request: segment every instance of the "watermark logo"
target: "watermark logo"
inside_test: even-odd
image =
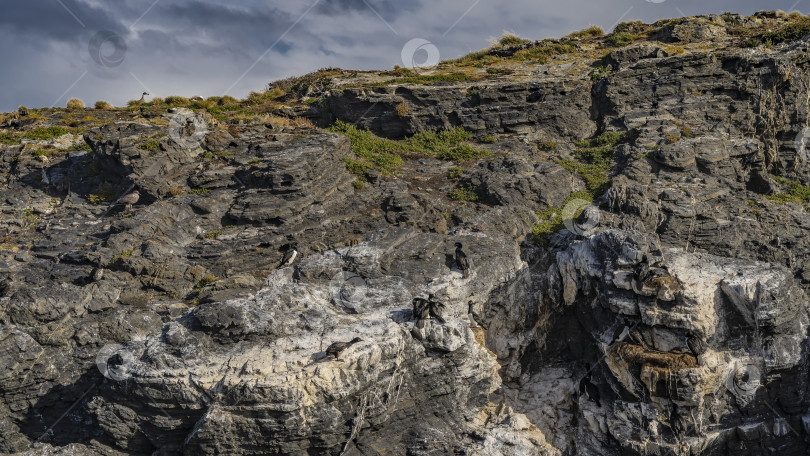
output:
[[[336,304],[346,307],[354,308],[360,305],[365,299],[368,293],[368,287],[365,279],[356,273],[348,271],[341,271],[334,275],[331,280],[329,286],[330,292]]]
[[[441,58],[438,48],[429,41],[421,38],[414,38],[406,43],[402,49],[401,56],[404,68],[425,68],[437,66]]]
[[[132,368],[135,361],[133,355],[120,344],[108,344],[103,347],[96,356],[96,365],[103,376],[109,379],[117,381],[124,381],[132,377]]]
[[[174,113],[169,120],[169,136],[176,142],[184,148],[193,149],[200,147],[209,130],[207,122],[200,116],[190,110],[184,109]]]
[[[646,2],[650,3],[661,4],[659,3],[663,3],[667,0],[646,0]]]
[[[726,385],[729,391],[734,395],[738,402],[742,406],[746,405],[754,399],[757,390],[761,385],[761,373],[759,368],[755,365],[749,362],[737,361],[732,365],[726,380]]]
[[[585,235],[598,225],[600,220],[599,209],[587,200],[579,199],[573,199],[566,204],[562,210],[561,216],[565,227],[571,232],[581,236]]]
[[[127,51],[127,47],[123,37],[113,32],[104,30],[97,32],[90,40],[88,46],[90,57],[99,65],[108,68],[113,68],[119,66],[124,60]]]

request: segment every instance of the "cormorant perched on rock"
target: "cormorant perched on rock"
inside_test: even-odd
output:
[[[7,278],[0,279],[0,297],[4,297],[6,293],[11,287],[12,280],[11,277],[5,277]]]
[[[297,252],[298,242],[292,242],[289,247],[285,253],[277,269],[283,268],[292,265],[296,259],[298,255],[298,250]]]
[[[600,395],[598,388],[592,383],[591,378],[590,364],[586,364],[586,373],[580,381],[579,385],[579,389],[580,395],[585,395],[589,399],[596,403],[597,406],[601,408]]]
[[[429,301],[422,298],[417,297],[413,299],[413,317],[417,320],[416,327],[421,329],[424,325],[424,319],[430,318],[429,307]]]
[[[700,356],[705,353],[706,349],[705,343],[690,330],[687,340],[687,345],[690,350],[696,358]]]
[[[355,338],[348,342],[335,342],[330,345],[325,351],[327,356],[333,356],[337,360],[342,352],[354,344],[363,340],[359,337],[355,337]]]
[[[125,211],[131,211],[133,205],[139,201],[140,194],[137,189],[121,197],[117,202],[117,204],[125,204]]]
[[[646,342],[641,332],[636,328],[632,327],[629,332],[630,339],[636,344],[640,346],[645,349],[650,349]]]
[[[474,311],[474,304],[472,300],[468,300],[468,314],[473,322],[485,330],[488,329],[482,318]]]
[[[435,318],[442,323],[446,322],[443,316],[443,312],[445,307],[443,303],[435,300],[435,295],[431,293],[428,297],[428,307],[430,316]]]
[[[462,251],[462,244],[456,241],[455,246],[455,260],[456,264],[463,274],[463,278],[467,278],[469,275],[470,264],[466,254]]]
[[[640,290],[642,283],[646,280],[649,273],[649,264],[647,255],[646,254],[642,256],[641,262],[637,264],[634,270],[634,277],[635,283]]]
[[[673,403],[671,412],[669,418],[669,424],[672,431],[675,436],[679,437],[686,432],[687,428],[686,424],[684,420],[679,411],[679,408],[677,404]]]

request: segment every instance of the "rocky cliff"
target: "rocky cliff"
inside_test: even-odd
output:
[[[761,13],[621,24],[607,36],[592,28],[558,40],[510,41],[425,71],[355,72],[331,69],[274,84],[242,101],[219,96],[197,102],[174,97],[119,109],[23,109],[0,116],[0,452],[6,454],[572,455],[807,454],[810,443],[808,336],[810,269],[810,169],[807,149],[810,132],[810,20],[797,14]],[[439,315],[420,319],[412,302],[430,299]],[[455,243],[462,243],[470,267],[455,260]],[[119,199],[135,190],[141,195],[133,204]],[[280,263],[294,248],[297,254],[289,267]]]

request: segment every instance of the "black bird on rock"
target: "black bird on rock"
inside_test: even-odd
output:
[[[672,431],[675,436],[679,437],[686,432],[687,428],[686,422],[680,413],[679,408],[677,404],[673,403],[669,419],[669,424]]]
[[[444,304],[436,300],[435,299],[435,295],[431,293],[428,297],[428,307],[430,316],[437,319],[442,323],[445,323],[446,321],[443,316],[444,308],[445,308]]]
[[[325,351],[326,355],[334,357],[335,360],[339,359],[341,353],[352,345],[358,342],[362,342],[362,338],[356,337],[348,342],[335,342],[330,345]]]
[[[649,347],[645,340],[643,334],[636,328],[634,327],[630,329],[629,334],[631,341],[645,349],[649,349]]]
[[[298,251],[297,250],[298,246],[298,242],[292,242],[289,247],[285,253],[277,269],[280,269],[292,265],[296,259],[298,255]]]
[[[592,382],[591,377],[590,364],[586,364],[586,373],[580,381],[579,386],[579,391],[580,395],[585,395],[587,398],[596,403],[597,406],[601,408],[600,395],[598,388]]]
[[[486,330],[488,329],[482,318],[474,311],[474,303],[471,299],[468,302],[468,314],[471,319],[480,327]]]
[[[469,275],[470,263],[468,257],[462,249],[462,244],[456,241],[455,246],[455,261],[457,266],[462,272],[463,278],[467,278]]]
[[[696,358],[700,356],[705,353],[706,349],[705,343],[690,330],[687,340],[687,345],[690,350]]]
[[[417,297],[413,299],[413,317],[417,320],[416,327],[420,329],[424,327],[424,320],[430,318],[429,306],[429,302],[423,298]]]

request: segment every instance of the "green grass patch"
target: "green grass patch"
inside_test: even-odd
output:
[[[208,274],[198,281],[197,286],[198,288],[202,288],[210,284],[220,280],[220,278],[216,276],[210,275],[212,274]]]
[[[806,205],[810,202],[810,188],[799,183],[780,176],[771,175],[771,178],[778,183],[787,187],[788,191],[783,193],[779,193],[765,196],[770,201],[777,204],[785,204],[791,202]]]
[[[215,239],[225,231],[222,229],[218,229],[220,230],[215,230],[207,233],[205,234],[205,238],[211,240]]]
[[[155,151],[160,150],[160,141],[153,139],[152,140],[148,140],[138,146],[139,149],[144,150],[151,151]]]
[[[134,252],[135,251],[135,247],[131,248],[123,251],[113,257],[113,260],[116,260],[130,257]]]
[[[465,185],[460,185],[450,191],[449,196],[452,199],[457,201],[472,202],[478,201],[479,197],[477,193],[471,184],[467,184]]]
[[[627,45],[643,37],[634,33],[619,31],[617,31],[607,36],[606,41],[609,44],[616,47],[619,47]]]
[[[565,38],[573,38],[580,39],[595,38],[604,35],[604,31],[599,26],[593,25],[582,30],[574,32],[566,36]]]
[[[58,126],[53,126],[49,127],[43,127],[37,128],[33,130],[22,135],[22,138],[26,139],[39,140],[46,140],[56,138],[64,135],[70,132],[68,129]]]
[[[798,40],[802,38],[810,32],[810,18],[802,16],[796,20],[775,31],[770,31],[748,39],[745,44],[749,47],[755,47],[765,43],[768,46],[785,42],[790,42]]]
[[[516,46],[526,44],[530,42],[530,40],[522,38],[518,36],[511,33],[504,33],[497,42],[501,46]]]
[[[560,55],[572,53],[576,51],[575,45],[556,43],[552,43],[550,44],[545,43],[515,52],[511,60],[524,61],[534,61],[542,64],[547,62],[552,57],[556,55]]]
[[[8,145],[15,145],[20,143],[20,136],[13,132],[10,131],[6,132],[0,132],[0,143]]]
[[[205,195],[209,194],[212,190],[205,188],[195,188],[189,190],[189,194],[198,195]]]
[[[533,227],[534,243],[540,247],[546,248],[550,246],[549,237],[566,227],[562,215],[562,208],[552,207],[545,210],[539,211],[536,214],[540,221]],[[563,207],[571,201],[575,199],[581,199],[592,203],[593,199],[589,193],[584,191],[580,191],[570,194],[563,204]],[[572,215],[575,220],[582,213],[582,208]]]
[[[362,175],[370,168],[377,169],[385,174],[390,174],[403,163],[403,157],[436,157],[446,160],[461,161],[489,156],[489,152],[476,148],[464,141],[470,140],[470,134],[460,127],[450,130],[437,131],[431,130],[423,131],[401,141],[397,141],[379,137],[367,130],[361,130],[350,124],[338,120],[328,130],[346,135],[351,141],[353,150],[357,159],[344,159],[348,170],[353,174]]]
[[[116,201],[118,197],[118,193],[115,188],[108,184],[106,184],[100,188],[96,194],[88,194],[88,200],[91,204],[96,205],[103,203],[110,203]]]
[[[461,144],[445,152],[440,153],[438,157],[444,160],[456,161],[459,162],[474,159],[484,158],[490,155],[490,152],[476,148],[468,144]]]
[[[71,146],[68,150],[69,151],[86,151],[88,152],[92,151],[90,145],[85,142],[82,142],[82,143]]]
[[[613,161],[613,151],[615,146],[630,139],[628,134],[619,132],[604,132],[592,140],[584,140],[576,143],[582,148],[576,151],[577,160],[562,160],[557,163],[570,172],[578,174],[585,183],[589,197],[593,200],[604,194],[610,184],[609,172]]]
[[[495,55],[492,55],[489,49],[472,52],[457,59],[447,61],[443,63],[451,64],[462,67],[467,66],[482,67],[494,64],[499,62],[503,59]]]
[[[445,82],[459,82],[471,80],[473,78],[465,73],[455,72],[453,73],[442,74],[420,75],[390,79],[379,83],[371,84],[371,86],[384,86],[394,84],[431,84]]]

